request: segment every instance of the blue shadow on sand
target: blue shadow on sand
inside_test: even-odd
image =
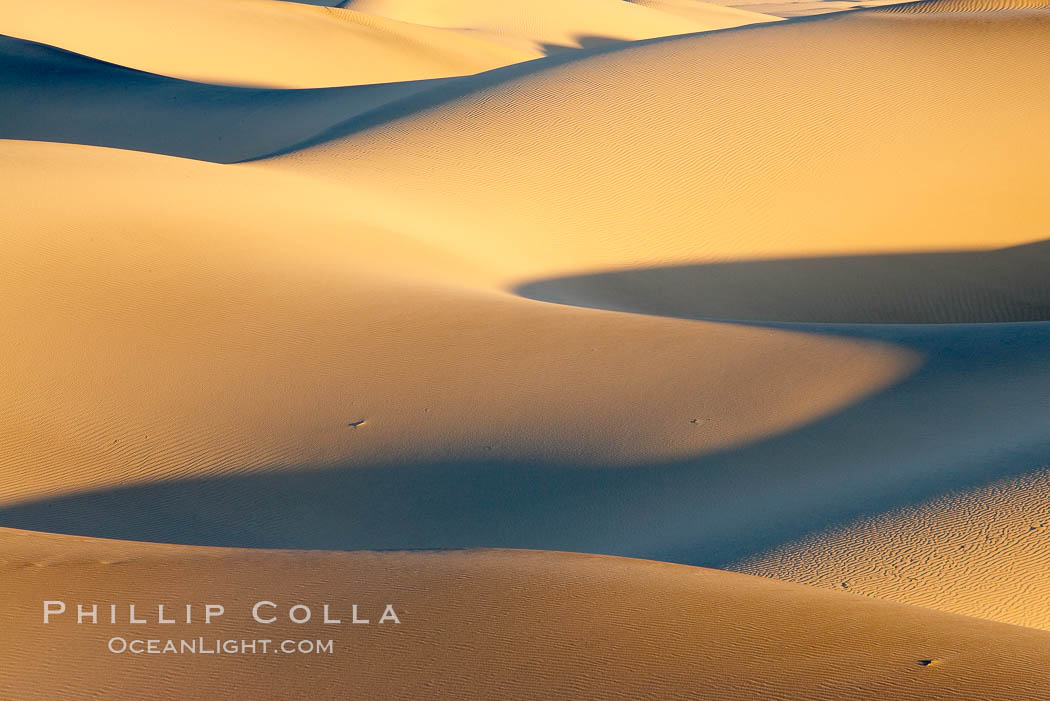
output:
[[[792,329],[897,343],[920,352],[926,361],[915,374],[890,389],[798,430],[717,454],[671,462],[607,469],[560,464],[452,461],[317,468],[306,464],[269,472],[152,483],[21,503],[0,509],[0,525],[89,536],[203,545],[284,548],[381,549],[500,547],[577,551],[631,556],[718,567],[829,526],[914,503],[948,491],[978,486],[1046,466],[1050,452],[1050,323],[945,325],[782,325]]]

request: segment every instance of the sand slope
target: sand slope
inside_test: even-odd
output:
[[[86,147],[10,142],[4,145],[9,188],[20,203],[5,230],[31,233],[9,244],[6,322],[19,336],[5,351],[7,475],[4,523],[147,539],[299,547],[451,547],[486,543],[627,553],[713,564],[789,542],[807,530],[943,490],[1033,468],[1046,443],[1047,325],[873,327],[873,332],[797,326],[793,332],[637,316],[528,302],[486,290],[492,272],[414,239],[360,225],[352,196],[343,186],[245,166],[236,168]],[[73,186],[61,201],[53,198],[49,175],[58,171]],[[1003,610],[1004,589],[993,589],[978,605],[984,611]],[[587,475],[594,466],[630,468],[615,477]],[[1045,610],[1036,589],[1018,605]],[[612,385],[601,380],[607,371],[624,380]]]
[[[1044,604],[1050,593],[1045,575],[1050,557],[1050,539],[1046,536],[1050,520],[1048,473],[1045,467],[1025,476],[1001,480],[984,488],[950,493],[920,504],[817,533],[731,567],[736,570],[919,605],[989,619],[1050,630],[1050,611]]]
[[[327,553],[216,550],[2,531],[4,628],[25,642],[0,669],[0,695],[30,699],[83,694],[123,698],[159,677],[173,698],[210,698],[250,690],[362,696],[818,699],[1046,698],[1046,633],[1000,623],[1050,628],[1045,579],[1050,429],[1050,297],[1045,282],[1050,220],[1043,186],[1050,172],[1050,13],[1040,4],[943,0],[702,34],[692,32],[763,18],[682,2],[483,3],[364,0],[339,9],[257,0],[61,3],[0,8],[0,69],[0,89],[13,106],[0,114],[0,176],[8,205],[0,208],[0,526],[196,544],[335,549],[505,547],[584,551],[737,569],[814,587],[674,565],[545,552]],[[44,636],[30,614],[41,591],[146,593],[147,582],[173,601],[212,592],[232,602],[268,586],[289,594],[400,595],[418,626],[339,634],[351,656],[275,665],[106,662],[104,678],[96,632]],[[301,90],[236,88],[342,85],[353,87]]]
[[[774,16],[696,0],[631,0],[634,4],[689,19],[704,24],[712,29],[718,29],[779,20]]]
[[[1050,4],[1045,0],[918,0],[914,2],[901,3],[884,7],[880,11],[896,14],[958,13],[975,13],[1001,11],[1012,11],[1030,9],[1045,9],[1050,8]]]
[[[463,35],[346,10],[270,0],[110,0],[88,3],[71,0],[58,0],[53,3],[6,3],[0,7],[0,30],[3,34],[48,44],[121,65],[176,78],[238,86],[306,88],[392,82],[467,74],[532,58],[543,54]]]
[[[780,432],[824,415],[894,380],[915,366],[912,354],[885,346],[767,330],[627,316],[540,304],[450,281],[484,278],[470,262],[410,238],[361,225],[354,216],[369,205],[340,189],[262,172],[142,154],[56,144],[4,142],[6,188],[22,204],[2,221],[9,233],[4,319],[20,341],[4,348],[4,417],[4,470],[27,476],[3,483],[6,499],[174,476],[196,476],[230,470],[490,457],[600,465],[698,454]],[[66,194],[56,202],[50,175],[63,172]],[[633,378],[616,389],[600,381],[607,372]],[[756,365],[776,366],[778,356],[793,360],[767,375],[755,374]],[[61,406],[65,428],[59,431],[45,418]],[[580,383],[570,402],[562,390],[568,377]],[[689,422],[699,410],[709,417],[702,431]],[[739,392],[737,378],[749,376],[754,390]],[[666,371],[672,364],[693,380]]]
[[[625,699],[642,698],[723,699],[956,699],[961,692],[983,699],[1050,698],[1050,686],[1041,670],[1047,664],[1047,633],[735,574],[635,560],[527,551],[481,551],[438,553],[302,553],[184,548],[83,540],[5,530],[1,622],[20,644],[0,671],[0,694],[29,701],[63,696],[136,698],[148,687],[152,698],[207,699],[236,694],[270,698],[521,698]],[[40,593],[68,601],[108,599],[168,603],[222,601],[228,606],[222,621],[211,625],[79,626],[64,618],[42,626]],[[105,652],[106,641],[112,636],[333,639],[339,652],[332,656],[115,656]],[[356,602],[364,614],[392,602],[400,613],[401,625],[256,625],[248,619],[250,607],[264,590],[274,602],[332,603],[332,611],[346,611]]]
[[[439,2],[432,0],[348,0],[342,6],[369,14],[393,18],[401,21],[462,31],[491,38],[513,46],[538,48],[546,53],[572,48],[599,46],[621,40],[634,40],[696,32],[778,20],[774,17],[701,2],[625,2],[621,0],[577,0],[567,3],[550,0],[516,0],[495,3],[482,0],[458,0]]]
[[[671,14],[616,0],[588,0],[584,3],[482,3],[470,1],[429,6],[424,3],[355,2],[347,7],[327,7],[271,0],[103,0],[89,4],[72,0],[58,0],[45,6],[32,3],[9,3],[0,8],[0,33],[44,43],[117,64],[174,78],[236,86],[307,88],[384,83],[464,75],[543,56],[553,50],[723,28],[778,19],[753,13],[702,4]]]
[[[450,98],[407,106],[402,118],[264,164],[342,181],[357,192],[369,190],[378,207],[368,214],[376,225],[447,242],[516,284],[555,275],[657,265],[808,256],[977,249],[1022,244],[1046,238],[1050,217],[1037,186],[1049,176],[1050,135],[1032,115],[1050,111],[1050,91],[1031,89],[1050,82],[1050,13],[935,14],[906,16],[859,11],[808,22],[762,25],[723,33],[664,39],[555,64],[525,64],[475,77]]]
[[[144,151],[217,162],[235,162],[273,154],[417,92],[436,89],[452,79],[427,80],[321,89],[287,90],[238,88],[179,80],[137,71],[33,42],[0,36],[0,87],[5,97],[5,108],[0,114],[0,138],[67,142]]]
[[[719,317],[774,321],[912,322],[1045,320],[1048,302],[1041,274],[1045,243],[992,253],[962,253],[1039,241],[1050,227],[1037,183],[1047,180],[1050,137],[1029,115],[1049,112],[1050,79],[1050,17],[1044,13],[976,12],[922,5],[930,12],[906,15],[862,12],[805,23],[760,27],[720,35],[674,38],[552,65],[534,64],[477,77],[475,90],[428,105],[416,100],[399,120],[271,162],[275,166],[369,190],[386,206],[370,221],[452,247],[512,281],[576,272],[573,288],[542,300],[688,318]],[[801,493],[822,488],[870,512],[916,499],[1036,469],[1045,446],[1044,403],[1008,378],[1045,388],[1044,326],[1035,325],[1028,340],[1006,340],[985,326],[944,334],[937,330],[855,332],[923,350],[926,374],[834,429],[712,462],[709,470],[743,469],[750,459],[811,468],[777,484],[785,493],[764,501],[721,487],[742,504],[813,503]],[[997,566],[963,565],[953,582],[1004,580],[961,599],[935,583],[942,573],[926,539],[904,527],[891,530],[896,547],[921,563],[912,576],[932,581],[924,590],[873,583],[864,590],[950,610],[1043,625],[1047,608],[1038,590],[1016,591],[1007,572],[1036,572],[1048,550],[1038,539],[1022,550],[994,547]],[[812,571],[812,550],[803,549],[787,567],[765,566],[761,573],[814,581],[848,581],[849,572],[904,557],[888,546],[868,552],[848,541],[859,562],[846,557],[832,573]],[[664,523],[662,546],[638,546],[649,555],[711,563],[713,541],[687,535],[673,516]],[[652,285],[623,287],[621,269],[690,262],[673,277],[654,267]],[[752,290],[738,261],[750,259],[763,286]],[[709,264],[735,260],[721,286]],[[924,420],[913,432],[902,425],[928,412],[952,419]],[[710,309],[716,294],[737,305],[721,314]],[[1013,361],[990,349],[998,342],[1017,350]],[[988,348],[959,363],[960,348]],[[789,287],[802,278],[817,283],[811,291]],[[823,517],[837,523],[830,496]],[[948,408],[965,396],[974,409]],[[741,311],[750,294],[759,308]],[[891,448],[877,436],[897,436]]]
[[[1032,322],[1050,319],[1050,292],[1045,283],[1050,257],[1050,240],[990,250],[917,252],[869,255],[793,257],[637,268],[543,279],[518,286],[518,293],[534,299],[646,314],[691,319],[722,319],[759,322],[874,324],[914,324]]]

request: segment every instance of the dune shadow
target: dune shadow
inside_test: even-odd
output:
[[[347,121],[418,92],[429,90],[455,79],[441,79],[318,89],[268,89],[233,87],[181,80],[134,70],[42,44],[0,35],[0,94],[5,102],[0,114],[0,138],[81,144],[147,152],[221,163],[241,162],[283,151]]]
[[[0,92],[5,102],[0,114],[0,138],[80,144],[140,151],[220,163],[242,162],[277,156],[332,141],[428,107],[456,99],[478,89],[571,60],[592,51],[577,49],[472,75],[390,83],[307,89],[268,89],[225,86],[182,80],[135,70],[50,46],[0,34]],[[605,43],[594,51],[616,49],[626,42]]]
[[[629,43],[629,40],[606,36],[581,34],[573,36],[574,44],[541,43],[540,48],[546,56],[550,56],[583,50],[608,48]]]
[[[443,104],[496,85],[577,60],[630,47],[673,41],[694,35],[676,35],[636,41],[610,40],[604,37],[581,36],[577,39],[583,48],[547,47],[554,54],[464,76],[368,85],[307,89],[268,89],[233,87],[181,80],[135,70],[49,46],[0,34],[0,94],[5,102],[0,114],[0,138],[69,143],[133,150],[222,163],[242,162],[279,156],[346,137],[363,130]],[[711,34],[748,29],[755,25],[698,33]],[[330,4],[325,0],[311,0],[311,4]]]
[[[688,319],[708,319],[785,322],[913,324],[1035,321],[1050,320],[1050,240],[998,250],[762,260],[638,269],[580,275],[530,282],[517,287],[516,293],[535,300]]]
[[[918,350],[927,361],[915,375],[888,390],[798,430],[714,454],[618,468],[519,460],[424,460],[414,464],[299,465],[280,470],[149,483],[28,501],[0,507],[0,526],[100,537],[203,545],[282,548],[377,549],[496,547],[549,549],[633,556],[704,566],[723,566],[822,529],[915,503],[954,490],[975,487],[1042,468],[1050,456],[1050,323],[812,327],[821,333],[894,342]]]

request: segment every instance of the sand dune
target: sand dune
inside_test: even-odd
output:
[[[476,268],[447,251],[358,224],[347,192],[277,175],[149,155],[55,144],[4,142],[6,187],[22,204],[2,224],[22,233],[8,248],[4,317],[22,340],[3,354],[8,368],[2,415],[38,418],[4,426],[4,469],[30,475],[4,484],[6,498],[160,478],[249,469],[442,459],[507,458],[602,465],[709,452],[809,422],[891,382],[915,365],[912,354],[882,345],[766,330],[635,317],[535,303],[449,281],[451,275],[467,281]],[[777,356],[796,359],[765,377],[754,375],[754,364],[775,366]],[[49,173],[63,171],[67,194],[56,203]],[[44,419],[58,404],[68,429],[56,433]],[[600,380],[609,371],[634,378],[616,391]],[[571,401],[562,393],[566,376],[581,382]],[[752,377],[752,393],[736,390],[738,372]],[[699,410],[711,417],[700,432],[690,421]],[[694,379],[687,382],[665,370],[671,362]],[[84,212],[99,211],[95,226],[85,226]],[[348,422],[369,420],[357,430]]]
[[[459,547],[483,544],[609,552],[723,566],[792,543],[809,531],[1032,469],[1046,445],[1047,324],[948,326],[759,329],[541,304],[492,291],[492,270],[411,238],[361,225],[352,195],[342,185],[246,165],[237,168],[112,150],[54,144],[6,142],[7,189],[21,204],[4,226],[24,233],[8,250],[5,322],[21,339],[5,351],[5,463],[4,524],[167,541],[293,547]],[[1037,619],[1046,606],[1034,589],[1032,597],[1010,594]],[[1003,611],[1004,589],[992,589],[978,605],[985,611]],[[50,185],[52,172],[63,172],[69,192],[57,202]],[[596,466],[620,467],[614,479],[582,469]],[[85,228],[87,211],[107,213]]]
[[[216,162],[234,162],[258,158],[278,152],[418,92],[437,89],[451,79],[403,82],[308,90],[248,89],[184,81],[129,69],[37,43],[0,36],[0,88],[8,99],[0,116],[0,138],[85,144],[151,152]]]
[[[1046,577],[1050,548],[1048,540],[1050,477],[1045,466],[1025,476],[1002,480],[984,488],[949,493],[916,505],[815,534],[755,558],[733,565],[734,569],[953,612],[1015,624],[1050,630],[1050,609],[1043,604],[1050,595]],[[822,563],[817,570],[811,565],[814,561]]]
[[[201,549],[82,540],[3,530],[5,588],[0,595],[3,626],[20,641],[11,663],[0,668],[0,691],[27,701],[65,695],[73,678],[81,697],[133,697],[163,680],[163,689],[187,701],[237,695],[272,698],[327,698],[335,688],[343,695],[374,698],[774,699],[956,699],[961,689],[982,699],[1046,698],[1050,687],[1041,669],[1047,662],[1047,633],[742,575],[642,561],[557,553],[492,551],[433,553],[300,553]],[[244,638],[255,630],[272,639],[334,639],[338,656],[155,656],[151,659],[105,652],[110,636],[138,637],[144,626],[75,624],[68,615],[41,626],[39,593],[71,602],[108,596],[167,604],[224,600],[227,613],[210,625],[169,625],[160,637]],[[376,619],[385,602],[395,605],[401,625],[254,625],[248,615],[261,590],[276,602],[328,603],[348,621],[351,602]]]
[[[858,11],[807,22],[762,25],[723,33],[664,39],[554,64],[525,64],[478,76],[451,99],[412,102],[399,119],[261,165],[342,181],[356,192],[368,190],[377,207],[368,214],[373,225],[416,234],[468,254],[515,285],[546,277],[658,265],[815,256],[997,248],[1043,240],[1050,229],[1050,215],[1034,185],[1049,177],[1050,133],[1029,116],[1050,111],[1050,91],[1032,90],[1050,75],[1050,15],[999,13],[906,16]]]
[[[0,7],[0,26],[4,34],[52,45],[120,65],[182,79],[228,85],[282,88],[313,88],[424,79],[471,73],[543,55],[469,36],[340,9],[269,0],[106,0],[88,3],[73,0],[59,0],[47,3],[6,3]]]
[[[722,5],[694,0],[631,0],[634,4],[677,16],[701,23],[712,29],[718,29],[762,22],[776,21],[780,18],[772,16]]]
[[[0,667],[0,697],[130,698],[145,687],[172,698],[254,696],[831,699],[1050,698],[1045,679],[1050,512],[1050,295],[1046,284],[1050,223],[1043,184],[1050,178],[1050,18],[1044,0],[933,0],[794,21],[686,0],[504,2],[397,0],[298,3],[263,0],[61,1],[0,7],[0,176],[8,205],[0,208],[0,525],[50,533],[0,529],[0,623],[19,643]],[[36,624],[41,597],[154,596],[173,602],[213,595],[234,606],[271,595],[404,603],[404,626],[332,632],[344,655],[293,661],[160,659],[155,666],[104,653],[105,629]],[[761,4],[780,15],[816,14],[845,2]],[[300,552],[300,548],[442,552]],[[232,619],[213,630],[241,636]]]
[[[1050,8],[1050,4],[1045,0],[917,0],[919,1],[896,4],[880,8],[882,12],[888,12],[896,14],[958,13],[978,13],[992,11],[1021,10],[1028,9],[1043,9]]]
[[[481,0],[350,0],[342,6],[369,14],[417,24],[465,31],[469,35],[481,35],[513,46],[539,49],[547,53],[565,49],[598,46],[621,40],[634,40],[682,34],[773,21],[780,18],[694,1],[625,2],[621,0],[577,0],[567,3],[556,0],[516,0],[494,3]]]
[[[1050,240],[1008,248],[988,250],[771,259],[633,269],[547,279],[525,284],[517,290],[523,296],[546,301],[686,319],[719,319],[767,322],[798,322],[910,324],[1050,321],[1050,292],[1044,283],[1050,260]]]
[[[789,19],[835,13],[852,10],[880,7],[897,4],[896,0],[862,0],[858,2],[854,0],[762,0],[738,2],[734,0],[717,0],[718,4],[740,10]]]
[[[90,4],[71,0],[57,0],[48,4],[10,3],[0,8],[0,26],[3,34],[51,45],[124,66],[175,78],[223,85],[280,88],[315,88],[419,80],[469,74],[542,56],[552,50],[710,30],[778,19],[764,15],[697,3],[688,13],[668,14],[618,0],[588,0],[567,5],[551,2],[488,3],[471,1],[435,4],[379,1],[355,2],[346,8],[264,0],[101,0]]]

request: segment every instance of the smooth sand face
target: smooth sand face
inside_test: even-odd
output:
[[[1050,110],[1050,93],[1030,90],[1049,75],[1047,14],[900,14],[858,11],[818,21],[765,25],[709,35],[671,38],[550,66],[533,63],[478,77],[471,92],[357,134],[285,156],[271,164],[340,181],[382,204],[366,214],[378,226],[417,233],[477,258],[515,285],[546,277],[643,266],[830,255],[975,250],[1022,244],[1045,239],[1050,216],[1035,188],[1046,179],[1050,133],[1029,116]]]
[[[146,687],[165,697],[466,698],[1014,699],[1047,697],[1047,541],[1050,309],[1045,188],[1050,172],[1050,16],[1043,3],[936,0],[793,22],[688,0],[499,3],[359,0],[337,8],[258,0],[71,3],[0,7],[0,87],[12,106],[0,115],[0,238],[0,525],[140,541],[324,549],[537,548],[386,553],[201,548],[0,529],[0,624],[19,645],[1,653],[0,696],[25,699],[132,697]],[[332,632],[344,654],[307,660],[163,658],[154,667],[104,653],[107,630],[36,625],[40,599],[157,598],[170,602],[219,598],[230,608],[268,597],[403,605],[403,625]],[[769,5],[781,15],[815,14],[842,4],[802,2]],[[762,575],[618,558],[629,555]],[[213,630],[244,634],[233,620]]]
[[[681,17],[709,25],[712,30],[762,22],[777,21],[779,18],[773,16],[712,3],[701,2],[697,0],[633,0],[633,4]]]
[[[344,6],[367,14],[384,16],[406,22],[466,31],[512,45],[538,48],[546,53],[554,53],[566,49],[600,46],[620,40],[634,40],[712,30],[778,20],[779,18],[701,2],[624,2],[620,0],[580,0],[570,3],[547,0],[516,1],[495,3],[482,0],[456,0],[441,2],[433,0],[350,0]]]
[[[306,88],[384,83],[470,74],[534,58],[562,49],[724,28],[779,19],[715,6],[671,13],[613,0],[589,0],[568,12],[565,4],[524,2],[491,3],[474,1],[434,4],[403,2],[355,2],[345,7],[324,7],[272,0],[154,0],[147,4],[131,0],[102,0],[93,3],[59,0],[49,4],[9,4],[0,9],[0,24],[7,35],[49,44],[121,65],[177,78],[227,85],[285,88]]]
[[[22,203],[3,226],[26,233],[7,251],[11,274],[4,277],[5,321],[20,331],[20,342],[5,351],[4,414],[41,417],[61,404],[64,428],[12,421],[4,429],[7,499],[160,478],[260,469],[528,456],[533,460],[561,464],[617,466],[710,452],[778,433],[832,412],[912,371],[917,359],[903,348],[787,332],[624,315],[536,303],[465,285],[474,268],[449,253],[355,222],[356,205],[332,206],[346,191],[284,176],[155,156],[57,144],[5,142],[7,188]],[[63,171],[68,194],[56,203],[50,173]],[[107,212],[96,228],[82,225],[84,210]],[[702,431],[691,419],[703,416]]]
[[[346,10],[270,0],[158,0],[146,4],[130,0],[104,0],[92,3],[63,0],[47,6],[6,4],[0,12],[5,34],[42,42],[118,64],[171,77],[229,85],[284,88],[304,88],[392,82],[472,73],[543,55],[487,41]]]
[[[1047,633],[731,573],[629,559],[530,551],[474,551],[439,553],[305,553],[193,548],[108,542],[2,530],[4,581],[0,621],[19,644],[0,672],[0,683],[20,700],[52,699],[65,693],[72,678],[83,696],[124,697],[148,688],[189,700],[237,695],[272,698],[566,698],[589,699],[677,698],[688,699],[955,699],[962,690],[981,699],[1040,698],[1050,693],[1045,673]],[[138,637],[137,629],[157,630],[165,637],[242,638],[249,630],[271,639],[333,639],[338,656],[156,656],[148,660],[105,652],[112,636]],[[224,601],[227,612],[211,624],[152,626],[75,624],[75,614],[42,626],[41,591],[59,601],[105,600],[112,596],[145,604],[168,603],[168,613],[184,602]],[[292,602],[309,602],[319,615],[323,602],[344,625],[253,624],[248,616],[259,597],[279,603],[282,614]],[[385,603],[392,603],[402,623],[376,623]],[[370,625],[347,625],[354,602]]]
[[[190,81],[134,70],[42,44],[0,35],[0,85],[10,100],[0,114],[0,129],[6,138],[81,144],[171,155],[183,158],[228,163],[256,159],[287,151],[307,142],[315,142],[330,129],[345,130],[347,123],[370,119],[378,110],[422,92],[447,88],[456,78],[410,80],[403,82],[295,90],[235,87]]]

